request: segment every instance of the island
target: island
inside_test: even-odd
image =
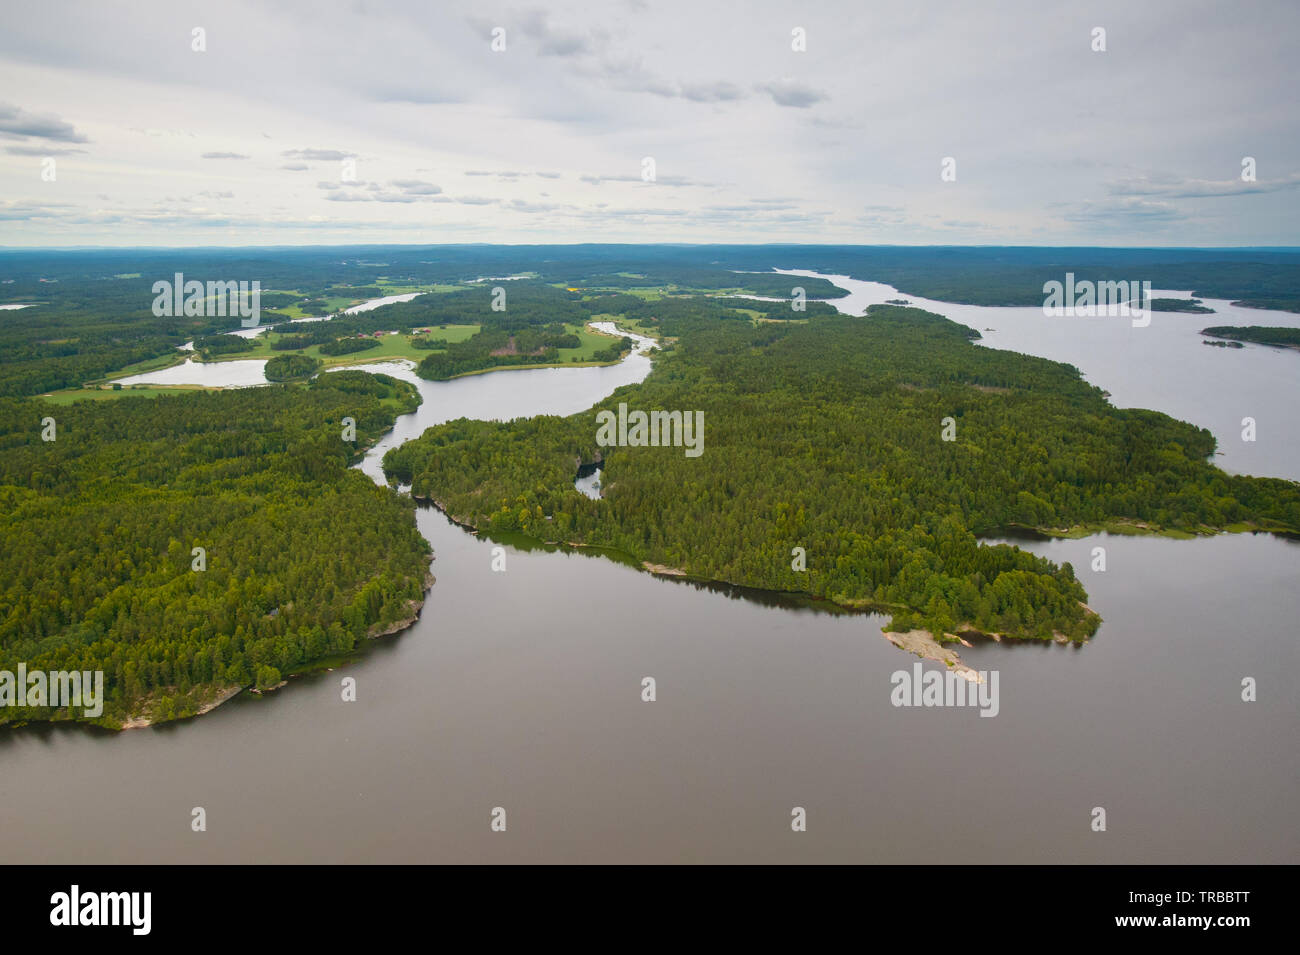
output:
[[[1234,343],[1239,347],[1241,342],[1247,342],[1283,348],[1300,349],[1300,328],[1275,326],[1216,326],[1202,329],[1200,334]]]
[[[802,323],[764,324],[740,312],[721,316],[702,298],[665,312],[657,302],[628,307],[628,318],[676,342],[644,380],[582,414],[505,422],[458,420],[439,425],[385,455],[384,471],[467,527],[614,552],[659,573],[808,596],[889,614],[891,632],[927,631],[940,644],[978,633],[1016,640],[1086,641],[1100,623],[1072,566],[1055,564],[1008,543],[988,542],[1015,527],[1070,537],[1104,529],[1185,537],[1227,530],[1300,531],[1300,487],[1293,482],[1228,474],[1208,463],[1216,445],[1210,432],[1154,411],[1115,408],[1069,364],[974,346],[975,330],[919,309],[877,304],[863,318],[830,316]],[[628,409],[678,409],[703,416],[702,454],[692,457],[675,446],[605,446],[597,440],[600,415],[626,415]],[[600,460],[603,493],[594,499],[574,489],[575,473]]]
[[[268,381],[279,382],[310,377],[320,369],[320,361],[311,357],[300,354],[288,354],[277,356],[268,360],[265,366],[264,372]]]
[[[1152,298],[1148,304],[1150,310],[1158,312],[1170,312],[1196,314],[1213,314],[1216,310],[1201,304],[1201,300],[1196,298],[1185,299],[1169,298]]]

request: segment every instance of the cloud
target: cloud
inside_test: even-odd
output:
[[[641,182],[645,180],[640,176],[625,175],[623,176],[602,176],[589,174],[579,175],[579,181],[599,186],[605,182]]]
[[[341,191],[328,193],[324,198],[329,201],[344,202],[367,202],[376,201],[375,197],[370,195],[349,193]]]
[[[0,135],[18,139],[34,138],[71,143],[84,143],[89,142],[87,137],[77,132],[73,126],[52,115],[31,113],[7,103],[0,103]]]
[[[1279,179],[1244,182],[1240,178],[1224,180],[1211,180],[1170,177],[1139,177],[1114,181],[1109,184],[1108,191],[1115,196],[1146,196],[1164,198],[1216,198],[1258,193],[1269,193],[1300,186],[1300,173],[1292,173]]]
[[[517,211],[529,213],[550,212],[563,208],[561,205],[549,203],[534,203],[519,199],[513,199],[508,204],[508,208]]]
[[[1065,221],[1094,228],[1110,228],[1119,231],[1136,226],[1159,226],[1185,220],[1187,216],[1170,203],[1151,201],[1139,198],[1083,202],[1063,213],[1062,217]]]
[[[617,182],[644,183],[648,185],[654,185],[680,187],[710,187],[719,185],[714,182],[698,181],[685,176],[672,175],[658,176],[652,180],[645,180],[639,175],[622,175],[614,176],[586,174],[578,177],[579,181],[598,186],[606,182]]]
[[[349,202],[413,203],[425,201],[432,202],[447,202],[452,200],[442,195],[442,188],[436,185],[422,180],[390,180],[388,188],[376,182],[354,181],[319,181],[316,187],[329,193],[324,197],[327,201]]]
[[[325,161],[337,161],[355,156],[355,153],[324,149],[316,149],[309,148],[284,151],[281,155],[285,158],[304,160]]]
[[[769,94],[779,106],[798,108],[807,108],[819,102],[829,99],[828,94],[794,81],[782,80],[755,85],[755,90]]]
[[[0,221],[22,221],[67,216],[62,210],[73,208],[69,203],[47,202],[14,201],[0,200]]]
[[[543,56],[573,57],[588,54],[593,50],[590,36],[581,33],[554,29],[549,25],[547,12],[538,8],[525,12],[518,22],[520,31],[535,41],[538,53]]]
[[[255,9],[245,3],[223,5],[208,33],[240,38],[211,64],[186,43],[155,44],[165,0],[142,0],[111,16],[60,16],[57,4],[26,4],[0,28],[0,161],[11,172],[0,197],[36,204],[0,225],[1,244],[191,244],[220,237],[213,221],[325,223],[318,234],[329,244],[349,237],[331,230],[340,219],[367,219],[364,240],[436,242],[445,222],[450,237],[475,241],[774,242],[802,238],[821,209],[830,215],[814,242],[896,241],[948,244],[974,221],[994,223],[969,238],[1015,244],[1213,245],[1294,245],[1300,206],[1300,130],[1291,101],[1300,66],[1290,47],[1300,25],[1300,4],[1279,4],[1265,31],[1221,5],[1200,4],[1192,18],[1180,15],[1176,0],[1148,0],[1125,21],[1129,47],[1144,49],[1148,84],[1118,61],[1105,63],[1029,0],[985,10],[949,2],[942,17],[919,20],[903,4],[863,14],[851,0],[814,5],[786,26],[777,7],[661,0],[636,14],[627,0],[605,5],[518,0],[453,5],[451,17],[433,17],[416,1],[343,3],[326,17],[300,17],[301,0]],[[162,183],[193,200],[171,206],[197,223],[190,235],[151,214]],[[41,182],[36,169],[45,154],[82,167],[56,187]],[[964,187],[938,184],[937,158],[962,155]],[[1216,70],[1199,70],[1187,50],[1215,35]],[[798,21],[815,41],[807,54],[791,53],[789,30]],[[339,163],[355,155],[366,185],[340,184]],[[1239,182],[1241,156],[1258,156],[1259,183]],[[493,54],[486,36],[494,25],[508,30],[508,51]],[[252,160],[202,160],[204,150],[245,150]],[[1064,65],[1041,82],[1023,81],[1044,59]],[[308,224],[301,233],[274,232],[276,239],[315,244]],[[639,178],[646,154],[658,161],[658,182]],[[42,203],[49,196],[75,203],[64,217]],[[302,55],[284,55],[285,31],[298,35]],[[261,242],[255,229],[228,236],[234,244]],[[200,197],[200,189],[235,189],[236,198]],[[113,215],[134,226],[93,228]],[[465,24],[466,15],[484,17],[481,34]],[[237,186],[212,176],[249,173]],[[540,216],[527,209],[564,203]],[[357,145],[293,147],[295,142]]]
[[[698,103],[718,103],[739,101],[748,97],[748,93],[743,87],[727,81],[685,81],[671,80],[644,68],[639,60],[631,61],[606,60],[597,65],[584,67],[576,71],[582,75],[609,83],[613,89],[623,92],[646,93],[668,99],[681,99]]]
[[[230,152],[213,151],[215,152],[206,152],[201,154],[201,158],[206,159],[229,160],[246,160],[252,158],[248,155]]]
[[[368,95],[372,101],[387,103],[404,103],[422,105],[437,105],[464,102],[463,97],[452,93],[419,86],[384,86],[370,91]]]
[[[442,192],[441,187],[425,181],[405,179],[401,180],[393,180],[389,183],[409,195],[435,195]]]
[[[16,155],[33,156],[42,156],[63,155],[81,153],[86,153],[86,150],[72,147],[56,147],[45,144],[34,144],[30,145],[11,145],[6,147],[6,152]]]
[[[744,98],[746,94],[744,90],[731,83],[723,81],[708,83],[681,83],[679,96],[693,102],[726,102],[738,100]]]

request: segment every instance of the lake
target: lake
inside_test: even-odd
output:
[[[418,623],[400,634],[378,640],[339,670],[302,677],[266,697],[244,695],[199,719],[118,734],[39,726],[0,734],[0,858],[10,862],[942,862],[1221,863],[1298,861],[1300,833],[1293,819],[1300,788],[1294,737],[1300,725],[1300,698],[1291,683],[1300,606],[1300,544],[1267,535],[1228,535],[1190,541],[1101,535],[1074,541],[1017,542],[1056,561],[1071,560],[1105,624],[1084,647],[980,644],[961,651],[967,665],[1000,673],[1000,712],[988,720],[972,708],[895,708],[890,675],[916,662],[882,638],[882,617],[655,577],[602,556],[482,539],[423,506],[416,519],[434,548],[436,581]],[[1069,360],[1122,404],[1143,400],[1230,437],[1237,432],[1211,414],[1219,402],[1245,401],[1262,425],[1257,448],[1225,448],[1224,465],[1296,479],[1300,465],[1279,436],[1292,435],[1299,353],[1190,346],[1210,324],[1270,324],[1268,312],[1237,318],[1155,314],[1151,328],[1129,332],[1025,309],[976,309],[929,302],[926,306],[985,331],[985,343]],[[405,365],[363,365],[417,382],[425,401],[367,455],[361,469],[378,480],[381,453],[442,420],[581,412],[615,388],[644,378],[651,359],[640,351],[614,366],[501,371],[443,382],[420,382]],[[860,312],[874,292],[847,285],[855,294],[837,304]],[[1092,546],[1108,548],[1108,571],[1088,571]],[[1259,702],[1240,701],[1244,677],[1258,680]],[[190,832],[193,806],[207,811],[208,832]],[[357,679],[357,702],[339,699],[343,676]],[[807,832],[789,829],[794,806],[807,809]],[[507,832],[490,831],[490,812],[507,809]],[[1092,809],[1107,810],[1108,831],[1090,831]],[[657,701],[640,699],[644,676],[657,680]],[[505,572],[491,570],[496,546],[505,547]],[[1158,328],[1186,322],[1192,337]]]
[[[1300,326],[1300,314],[1240,307],[1223,300],[1203,299],[1202,305],[1216,309],[1214,314],[1154,312],[1147,327],[1135,327],[1129,317],[1049,318],[1038,308],[955,305],[904,294],[885,284],[799,270],[777,270],[792,276],[825,277],[852,294],[830,302],[846,314],[861,314],[870,305],[900,298],[978,330],[984,346],[1021,352],[1073,364],[1089,382],[1110,392],[1114,406],[1151,408],[1209,429],[1220,446],[1216,464],[1234,472],[1300,480],[1300,418],[1293,411],[1300,388],[1300,351],[1253,344],[1240,349],[1207,347],[1199,330],[1215,325]],[[1242,418],[1256,418],[1257,441],[1242,441]],[[1188,298],[1187,291],[1152,290],[1152,297]]]

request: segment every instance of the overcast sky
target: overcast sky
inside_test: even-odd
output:
[[[527,4],[289,0],[278,2],[69,2],[7,3],[0,35],[0,245],[232,245],[374,243],[642,241],[833,242],[908,244],[1300,245],[1300,2],[1278,2],[833,2],[603,2]],[[955,158],[956,181],[941,181],[943,158]],[[1256,161],[1256,182],[1240,178],[1247,155]],[[1094,52],[1093,28],[1105,28],[1106,52]],[[644,157],[654,158],[655,182],[643,181]],[[806,36],[806,52],[791,49],[796,27]],[[504,29],[505,51],[491,49],[496,27]],[[194,28],[203,29],[207,51],[195,52]]]

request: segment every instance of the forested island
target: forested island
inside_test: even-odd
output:
[[[643,384],[623,388],[588,413],[507,422],[451,421],[386,454],[384,470],[464,524],[488,531],[522,532],[542,540],[616,548],[646,565],[701,578],[826,598],[840,604],[888,611],[893,629],[923,628],[940,637],[974,631],[1024,639],[1087,639],[1099,624],[1073,571],[1009,545],[979,542],[1017,524],[1057,535],[1108,526],[1187,535],[1230,529],[1300,530],[1300,487],[1289,481],[1232,476],[1206,463],[1215,448],[1211,433],[1154,411],[1116,409],[1070,365],[973,346],[974,330],[915,308],[873,305],[867,318],[823,316],[807,322],[763,322],[707,299],[687,299],[638,318],[673,344]],[[634,408],[703,410],[706,426],[704,455],[690,458],[675,447],[598,447],[596,414],[624,403]],[[603,460],[601,499],[589,499],[572,486],[580,464]]]
[[[301,354],[289,354],[277,356],[268,360],[265,366],[264,371],[267,380],[273,382],[282,382],[309,377],[317,372],[321,366],[319,360]]]
[[[1300,349],[1300,328],[1292,327],[1260,326],[1215,326],[1200,330],[1202,335],[1233,342],[1248,342],[1279,347]]]
[[[1195,314],[1213,314],[1215,310],[1202,304],[1200,299],[1154,298],[1149,301],[1149,307],[1152,311]]]
[[[407,382],[355,370],[325,374],[309,384],[74,404],[60,409],[30,400],[0,400],[0,670],[103,670],[108,700],[99,724],[113,728],[190,716],[244,687],[273,687],[288,675],[353,649],[368,636],[414,618],[425,597],[430,557],[428,545],[416,530],[411,500],[377,485],[349,465],[402,413],[419,406],[419,393]],[[0,724],[83,718],[79,710],[0,706]],[[356,441],[344,441],[344,417],[355,421]]]

